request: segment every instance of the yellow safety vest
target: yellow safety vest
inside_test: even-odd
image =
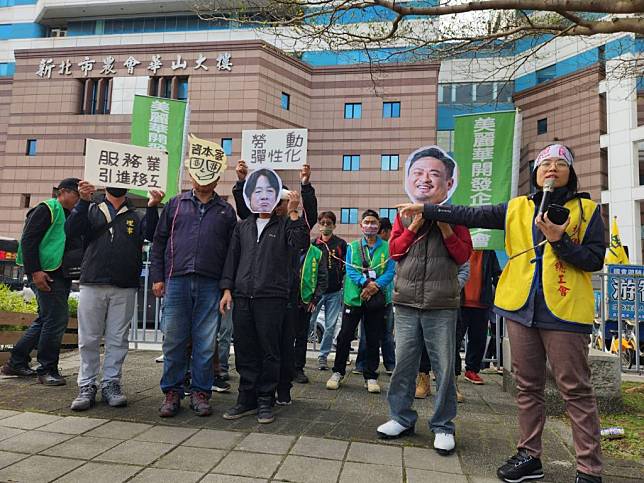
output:
[[[509,260],[505,267],[498,283],[495,298],[495,306],[507,311],[517,311],[526,305],[535,276],[536,263],[531,263],[536,253],[532,250],[513,258],[513,256],[535,245],[533,231],[535,204],[526,195],[512,199],[508,204],[505,223],[505,247]],[[559,259],[550,244],[546,243],[543,247],[542,272],[542,284],[546,306],[556,318],[569,322],[592,324],[594,315],[593,292],[591,282],[591,273],[582,270]],[[578,244],[583,241],[588,225],[597,205],[591,200],[578,198],[568,201],[564,206],[570,210],[570,223],[566,230],[573,243]]]

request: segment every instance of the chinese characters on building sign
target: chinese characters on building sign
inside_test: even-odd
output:
[[[644,320],[644,266],[636,265],[609,265],[608,268],[609,275],[607,292],[609,309],[609,318],[617,320],[620,305],[617,301],[621,302],[621,314],[622,318],[631,319],[635,319],[635,301],[637,296],[637,306],[638,318],[640,321]],[[612,275],[621,275],[621,277],[611,276]]]
[[[278,169],[300,169],[306,162],[308,129],[275,129],[271,130],[242,130],[242,159],[246,160],[252,170],[261,168]]]
[[[221,146],[213,142],[207,141],[196,137],[191,134],[189,137],[189,155],[186,160],[185,164],[192,178],[200,185],[207,185],[217,180],[225,170],[227,166],[227,158]]]
[[[166,152],[155,148],[150,148],[92,139],[86,139],[85,169],[84,179],[85,179],[99,186],[108,186],[147,190],[154,189],[165,190],[167,181],[167,169],[168,157]]]
[[[188,70],[188,61],[183,59],[181,54],[177,54],[175,61],[164,60],[160,54],[153,54],[149,60],[143,61],[131,55],[121,64],[117,63],[115,59],[111,54],[101,60],[102,65],[100,75],[118,75],[117,69],[125,68],[128,75],[134,75],[138,65],[143,65],[154,77],[164,65],[169,64],[173,72]],[[72,75],[74,65],[68,58],[56,63],[53,58],[42,58],[36,71],[36,77],[51,79],[53,69],[57,67],[58,76]],[[231,72],[233,65],[231,52],[219,53],[215,60],[215,67],[216,71]],[[88,77],[98,60],[84,55],[84,59],[76,64],[84,77]],[[209,71],[207,63],[208,58],[201,53],[191,66],[194,71],[200,70]]]

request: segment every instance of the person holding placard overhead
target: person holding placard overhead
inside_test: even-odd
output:
[[[219,146],[209,141],[213,152],[221,151],[219,170],[208,170],[208,163],[198,161],[194,157],[185,161],[192,180],[192,189],[174,197],[168,202],[161,215],[154,237],[150,258],[150,275],[155,296],[164,298],[163,323],[165,336],[163,343],[164,364],[161,382],[161,389],[165,396],[159,411],[161,417],[174,417],[179,410],[184,391],[183,386],[186,368],[190,369],[191,378],[190,391],[190,407],[199,416],[209,416],[212,412],[210,399],[215,376],[213,362],[220,319],[219,312],[220,282],[231,236],[237,220],[233,207],[220,197],[215,190],[221,174],[226,168],[226,158]],[[199,139],[200,145],[206,145],[205,141]],[[187,349],[192,341],[190,354]]]
[[[237,403],[223,414],[225,419],[235,419],[256,413],[259,423],[273,422],[272,405],[280,375],[281,350],[280,345],[287,304],[289,299],[291,275],[289,269],[292,252],[306,249],[309,245],[308,228],[299,214],[300,196],[297,191],[282,192],[281,178],[273,171],[261,168],[247,177],[243,191],[245,205],[253,214],[237,223],[234,230],[220,286],[223,291],[220,307],[222,313],[230,310],[234,299],[233,316],[236,368],[240,376],[239,392]],[[260,184],[266,193],[261,195],[274,200],[273,206],[255,203],[252,196]],[[277,212],[280,197],[284,197],[286,217]],[[268,183],[261,182],[264,177]]]
[[[70,408],[77,411],[87,410],[95,404],[100,367],[100,342],[104,338],[105,348],[101,386],[102,400],[113,407],[127,405],[127,399],[121,388],[121,373],[123,363],[128,351],[129,328],[134,312],[135,295],[139,286],[142,267],[142,251],[144,240],[151,240],[158,221],[157,207],[165,194],[160,190],[151,190],[145,216],[141,216],[127,197],[127,188],[107,186],[105,196],[95,202],[91,201],[95,188],[89,181],[80,181],[79,188],[80,199],[65,224],[65,230],[68,236],[84,236],[86,248],[81,268],[78,319],[79,350],[81,362],[78,377],[79,393]]]

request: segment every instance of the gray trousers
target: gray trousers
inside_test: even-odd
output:
[[[78,377],[78,386],[84,386],[90,384],[96,384],[100,369],[100,346],[101,340],[104,336],[105,351],[103,365],[103,374],[101,386],[105,386],[110,381],[120,381],[123,363],[128,351],[128,340],[130,324],[134,311],[136,288],[120,288],[110,285],[81,285],[78,310],[78,334],[79,338],[80,366]]]

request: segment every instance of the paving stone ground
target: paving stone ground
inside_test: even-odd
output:
[[[214,415],[200,419],[185,406],[176,418],[162,419],[156,415],[162,398],[158,385],[162,367],[154,362],[156,352],[130,351],[124,368],[123,383],[130,402],[126,408],[111,408],[100,402],[86,413],[73,413],[68,406],[76,394],[75,375],[77,354],[67,355],[63,365],[69,384],[59,388],[46,388],[32,380],[0,378],[0,482],[177,482],[199,482],[214,483],[266,481],[376,483],[408,482],[489,483],[496,481],[495,468],[513,452],[517,436],[516,408],[511,397],[501,390],[501,376],[483,376],[486,384],[478,387],[461,380],[460,387],[467,400],[457,408],[457,453],[448,457],[439,456],[432,449],[433,437],[426,424],[432,412],[432,398],[414,403],[420,415],[415,435],[400,440],[385,442],[377,438],[374,428],[387,420],[386,392],[390,376],[381,376],[382,395],[367,394],[359,375],[351,375],[340,391],[327,391],[323,385],[330,372],[318,372],[311,361],[307,371],[312,383],[293,388],[294,405],[276,409],[276,422],[261,426],[252,416],[233,421],[224,420],[220,414],[235,402],[237,378],[233,371],[233,393],[213,395]],[[573,482],[575,470],[570,429],[559,421],[549,419],[544,432],[544,463],[547,482]],[[636,462],[608,460],[604,481],[610,483],[644,481],[644,465]]]

